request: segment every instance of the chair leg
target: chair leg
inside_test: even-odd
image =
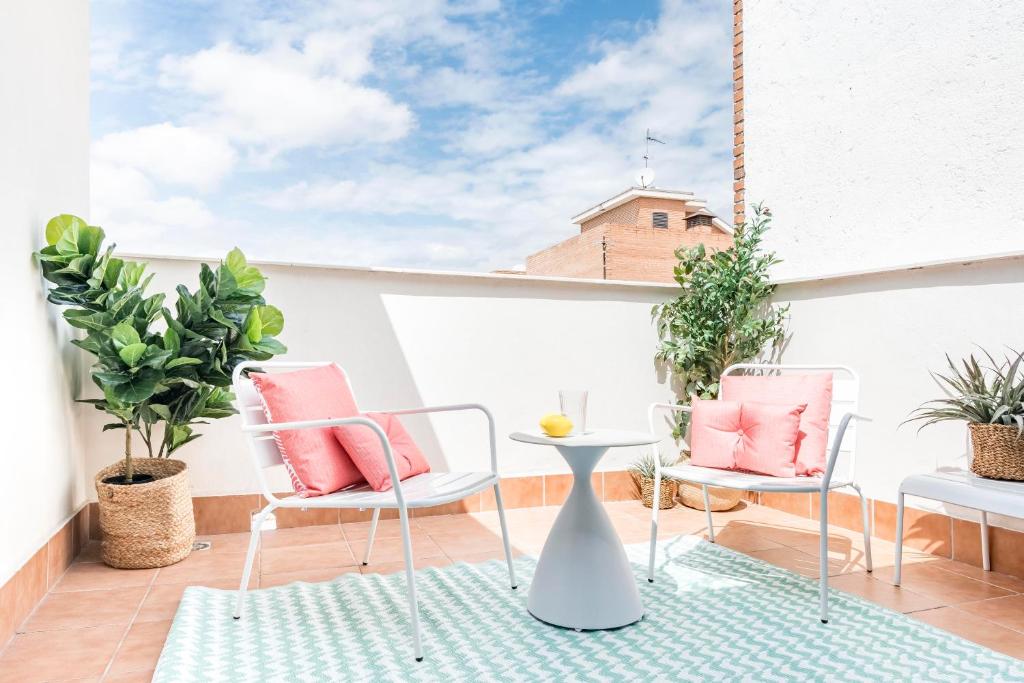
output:
[[[866,571],[870,574],[873,570],[873,565],[871,539],[871,533],[870,518],[868,510],[867,500],[858,485],[851,485],[856,491],[860,498],[862,517],[863,534],[865,545],[865,557]]]
[[[403,544],[403,551],[406,569],[407,588],[412,628],[414,656],[418,662],[423,660],[421,637],[415,579],[415,570],[413,559],[411,540],[408,518],[408,510],[404,506],[399,508],[399,513]]]
[[[503,545],[509,573],[510,581],[510,585],[513,590],[517,589],[517,582],[511,549],[510,536],[508,530],[500,488],[500,483],[496,482],[493,487],[495,495],[497,509],[502,535]]]
[[[252,522],[253,526],[251,530],[251,535],[244,566],[240,586],[237,595],[233,618],[237,621],[241,616],[245,597],[250,580],[252,565],[254,561],[256,550],[259,544],[261,534],[262,524],[266,517],[275,507],[268,504]]]
[[[820,579],[820,618],[822,623],[828,624],[828,505],[827,492],[823,492],[820,497],[819,563]]]
[[[901,583],[902,555],[904,516],[904,495],[901,491],[898,495],[897,506],[897,515],[895,535],[895,552],[894,585],[898,587]]]
[[[980,527],[982,556],[983,568],[986,572],[991,570],[988,522],[986,511],[981,511],[981,520]]]
[[[365,566],[368,565],[373,545],[381,511],[379,507],[373,509],[372,517],[362,564]]]
[[[705,507],[707,519],[709,540],[711,543],[715,543],[715,535],[712,511],[710,505],[710,497],[707,485],[703,485],[702,488],[703,499]]]
[[[652,504],[652,509],[650,539],[649,556],[648,579],[650,583],[654,582],[655,561],[656,553],[657,529],[661,481],[660,470],[655,474]]]

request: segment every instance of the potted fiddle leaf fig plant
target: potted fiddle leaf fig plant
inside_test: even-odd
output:
[[[283,330],[283,314],[263,300],[264,277],[236,248],[214,269],[201,265],[199,286],[194,294],[180,284],[174,313],[164,306],[165,294],[146,294],[151,278],[144,263],[125,261],[114,256],[114,246],[103,249],[104,231],[73,215],[58,215],[46,227],[47,246],[37,253],[44,278],[52,283],[47,300],[66,307],[62,317],[82,334],[71,342],[94,356],[91,375],[102,397],[82,400],[113,417],[103,430],[124,430],[124,458],[100,471],[95,477],[102,535],[102,559],[109,565],[122,568],[162,567],[185,558],[191,551],[195,530],[186,463],[168,456],[200,436],[193,426],[235,413],[230,387],[232,369],[243,360],[265,360],[287,349],[274,337]],[[150,457],[138,458],[133,455],[132,436],[139,433]]]

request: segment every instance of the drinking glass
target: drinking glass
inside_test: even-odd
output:
[[[561,413],[567,417],[572,422],[573,427],[569,435],[580,435],[586,433],[586,415],[588,391],[584,390],[561,390],[559,393],[560,407]]]

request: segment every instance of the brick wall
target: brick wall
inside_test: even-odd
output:
[[[733,62],[734,114],[734,225],[740,225],[744,222],[745,212],[744,126],[743,75],[743,32],[742,19],[743,9],[742,0],[734,0],[734,58]]]
[[[674,253],[679,247],[691,247],[703,242],[708,249],[719,249],[727,247],[731,240],[730,236],[711,226],[701,226],[690,229],[685,228],[685,220],[681,221],[682,227],[672,223],[670,218],[670,229],[655,229],[643,224],[638,226],[624,225],[609,225],[605,227],[606,241],[606,278],[616,280],[663,282],[668,283],[674,282],[673,270],[677,262]]]
[[[599,215],[581,224],[581,231],[585,232],[594,228],[608,223],[627,224],[636,224],[638,215],[638,211],[642,200],[637,199],[633,199],[620,206]]]
[[[635,281],[674,283],[673,269],[677,262],[673,251],[682,246],[694,246],[701,242],[713,250],[728,247],[732,237],[711,226],[700,226],[690,229],[686,229],[684,218],[673,223],[670,216],[670,229],[655,229],[647,225],[604,224],[527,258],[527,274]]]
[[[532,275],[544,275],[596,279],[604,279],[604,233],[602,228],[587,231],[527,257],[526,262],[526,273]]]

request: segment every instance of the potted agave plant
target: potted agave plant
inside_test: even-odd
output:
[[[966,421],[971,435],[972,453],[971,470],[979,476],[996,479],[1024,481],[1024,354],[1013,351],[1002,360],[998,360],[982,349],[982,363],[972,355],[957,364],[947,356],[948,374],[931,373],[946,394],[945,398],[929,401],[914,411],[910,419],[924,421],[920,428],[942,421]]]
[[[83,333],[71,342],[94,356],[91,377],[103,396],[84,400],[113,418],[103,430],[124,430],[124,457],[95,475],[102,538],[102,558],[107,564],[121,568],[163,567],[185,558],[193,548],[195,529],[186,464],[169,456],[199,436],[192,427],[234,413],[230,387],[232,369],[245,359],[266,360],[287,350],[275,337],[283,329],[283,315],[263,300],[264,276],[235,248],[216,269],[201,265],[199,286],[194,292],[179,284],[174,312],[164,306],[165,294],[147,295],[146,263],[128,262],[114,256],[114,246],[103,249],[104,231],[74,216],[61,214],[50,221],[46,228],[47,245],[37,253],[44,278],[55,285],[49,289],[48,301],[65,307],[63,318]],[[146,446],[148,458],[133,457],[133,436],[137,434]]]

